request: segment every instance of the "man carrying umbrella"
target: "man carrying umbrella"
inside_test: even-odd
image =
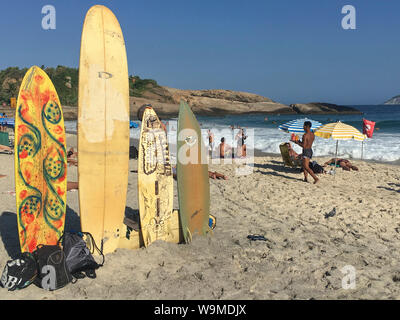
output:
[[[301,141],[291,141],[297,144],[303,148],[303,154],[302,152],[303,159],[303,163],[304,181],[308,183],[307,175],[308,177],[308,173],[312,176],[314,180],[314,184],[318,183],[320,181],[319,180],[312,170],[310,169],[309,164],[313,154],[312,147],[315,137],[314,133],[310,130],[312,125],[310,121],[306,121],[303,126],[305,133]]]

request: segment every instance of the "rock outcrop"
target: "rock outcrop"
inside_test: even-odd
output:
[[[1,83],[1,88],[4,90],[9,90],[11,85],[17,84],[17,79],[11,78],[7,78],[9,77],[5,78],[2,84]]]
[[[397,96],[396,96],[392,98],[384,103],[386,105],[400,105],[400,95],[399,95]]]
[[[181,100],[186,101],[195,113],[201,115],[245,114],[252,113],[277,114],[296,114],[289,106],[275,102],[268,98],[258,95],[250,93],[227,90],[184,90],[166,87],[160,87],[146,92],[140,97],[131,97],[131,114],[134,116],[137,110],[142,104],[151,103],[158,114],[165,116],[178,116],[179,104]]]
[[[362,114],[362,112],[354,108],[345,106],[341,106],[333,104],[325,103],[309,103],[305,104],[291,104],[290,106],[296,113],[301,114]]]
[[[130,119],[136,119],[137,110],[144,104],[151,104],[160,117],[178,117],[180,100],[183,100],[187,102],[195,114],[200,115],[216,116],[225,115],[235,115],[256,113],[263,114],[361,114],[361,112],[353,108],[324,103],[293,104],[289,106],[274,101],[266,97],[251,93],[226,90],[184,90],[166,87],[156,86],[150,82],[144,87],[140,93],[140,97],[136,96],[130,96]],[[77,107],[63,106],[64,116],[64,120],[76,120],[78,111]],[[62,81],[66,87],[71,82],[69,77],[65,77]],[[8,80],[5,85],[14,82]],[[15,110],[6,110],[12,114]]]
[[[184,90],[160,86],[154,79],[142,79],[137,76],[129,76],[130,109],[131,119],[135,119],[138,108],[144,104],[151,104],[159,115],[163,117],[174,117],[178,116],[180,100],[185,100],[196,114],[213,116],[249,114],[253,113],[266,114],[336,114],[340,113],[347,114],[360,114],[358,110],[352,108],[323,103],[295,104],[289,106],[272,100],[266,97],[251,93],[228,90],[213,89],[209,90]],[[78,69],[61,66],[53,68],[41,66],[49,76],[55,86],[62,104],[73,107],[64,107],[64,119],[69,120],[77,120],[77,114],[78,94],[79,84]],[[16,67],[11,67],[0,71],[0,105],[8,106],[12,97],[17,98],[19,87],[27,69],[20,69]]]

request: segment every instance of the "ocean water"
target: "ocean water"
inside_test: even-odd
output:
[[[203,137],[206,138],[208,128],[214,133],[216,146],[223,136],[228,144],[235,146],[235,135],[237,131],[232,133],[230,126],[245,128],[248,136],[246,143],[249,148],[254,148],[266,153],[280,154],[279,144],[290,140],[290,134],[280,131],[278,126],[291,120],[304,118],[304,115],[268,115],[259,114],[255,115],[232,115],[215,117],[197,116],[198,121],[201,125]],[[308,118],[319,121],[324,124],[332,122],[340,121],[353,126],[362,132],[362,118],[368,119],[376,122],[373,138],[364,140],[363,151],[363,159],[387,162],[400,162],[400,105],[374,105],[372,106],[352,106],[361,111],[364,115],[309,115]],[[346,141],[339,140],[338,157],[361,159],[362,142],[350,140]],[[316,137],[313,147],[315,156],[334,156],[336,149],[336,140]],[[176,135],[177,119],[162,119],[168,123],[170,141],[176,141]],[[66,121],[67,130],[76,131],[76,121]],[[140,128],[131,129],[131,137],[139,139]],[[294,150],[300,154],[301,148],[294,144]]]

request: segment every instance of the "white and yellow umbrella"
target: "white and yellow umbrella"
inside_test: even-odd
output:
[[[348,140],[353,139],[359,141],[364,141],[366,136],[358,130],[352,126],[346,124],[339,121],[335,123],[331,123],[321,126],[314,134],[318,136],[327,139],[331,138],[335,140]]]
[[[365,141],[366,136],[358,130],[352,126],[346,124],[339,121],[340,122],[326,124],[319,128],[315,133],[316,136],[328,139],[332,138],[332,139],[336,140],[335,168],[336,171],[336,164],[338,149],[338,144],[339,140],[349,140],[353,139],[359,141]]]

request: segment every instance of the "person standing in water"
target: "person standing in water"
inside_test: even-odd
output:
[[[310,161],[312,158],[313,152],[312,147],[315,137],[314,133],[311,130],[311,125],[312,125],[310,121],[306,121],[304,124],[303,128],[305,132],[301,141],[292,141],[303,148],[303,154],[302,152],[303,159],[303,163],[304,181],[308,183],[307,175],[308,177],[308,173],[312,176],[314,180],[314,184],[318,183],[320,181],[319,180],[312,170],[310,169],[309,165]]]
[[[233,157],[232,147],[229,144],[225,143],[225,137],[221,138],[221,142],[219,146],[219,155],[221,159],[223,159],[231,153],[232,157]]]
[[[237,146],[237,156],[240,158],[245,158],[246,156],[246,146],[245,141],[247,138],[246,134],[245,133],[244,128],[241,128],[239,132],[236,136]]]
[[[214,135],[209,128],[207,132],[208,133],[208,137],[209,145],[210,156],[212,155],[214,148]]]

